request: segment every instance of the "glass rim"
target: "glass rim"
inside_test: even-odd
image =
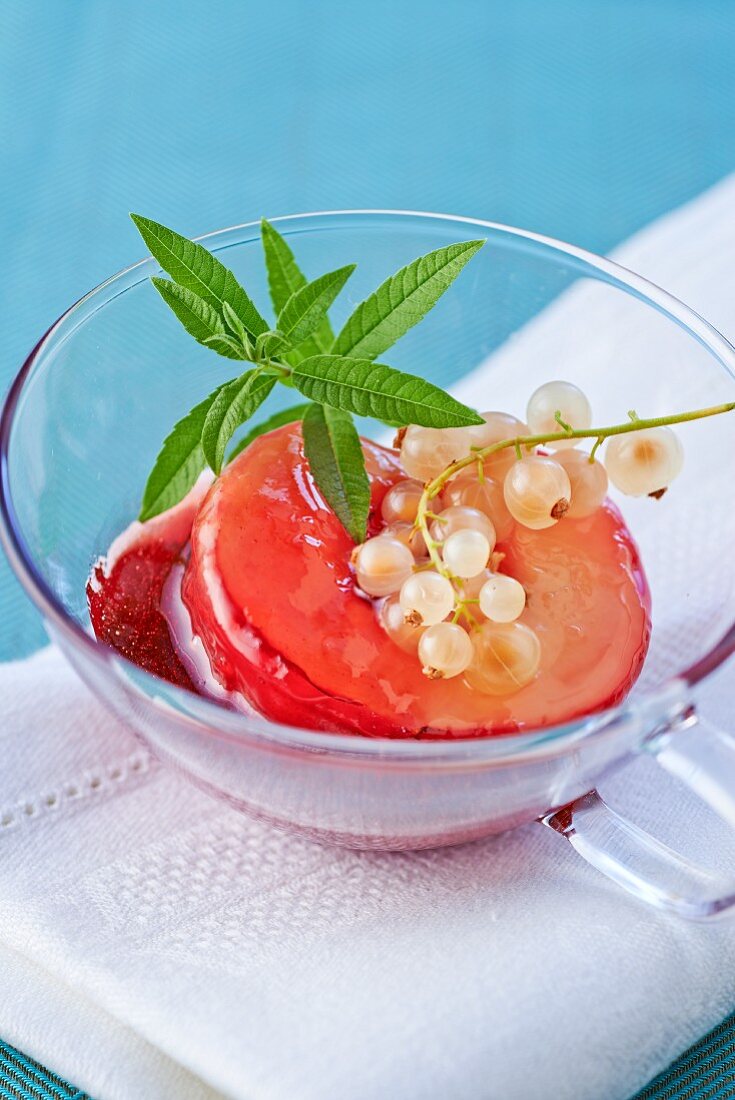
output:
[[[198,709],[203,709],[210,734],[255,737],[285,748],[297,748],[363,758],[435,763],[497,763],[551,748],[559,749],[581,737],[588,738],[638,711],[627,699],[614,706],[557,725],[497,736],[425,740],[373,737],[308,729],[272,722],[263,715],[255,718],[230,710],[204,696],[196,695]],[[89,303],[115,285],[126,281],[138,268],[160,270],[156,261],[149,256],[118,271],[81,297],[58,317],[34,346],[11,383],[0,413],[0,542],[16,575],[37,610],[75,645],[113,666],[128,683],[127,669],[155,687],[163,681],[141,669],[89,633],[70,615],[37,569],[23,537],[14,507],[9,479],[9,445],[16,412],[25,384],[50,343],[59,332],[63,341],[74,332],[63,333],[64,325]],[[735,377],[735,347],[697,312],[654,283],[610,259],[549,236],[487,220],[440,213],[387,209],[354,209],[311,212],[280,216],[268,220],[283,224],[322,218],[407,219],[445,222],[480,228],[538,244],[589,266],[648,304],[658,306],[674,323],[681,325]],[[672,684],[696,685],[735,652],[735,621],[721,638],[699,659],[644,697],[670,702]],[[228,235],[252,231],[260,233],[260,220],[215,230],[194,239],[225,249]],[[191,699],[191,692],[167,683],[165,689],[184,702]],[[124,287],[125,291],[148,278],[145,272]],[[100,304],[104,309],[117,295]],[[144,694],[149,704],[154,705],[152,696]]]

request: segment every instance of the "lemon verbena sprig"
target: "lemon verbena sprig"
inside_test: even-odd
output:
[[[405,265],[356,306],[335,336],[328,312],[354,271],[352,263],[308,281],[286,241],[268,221],[262,221],[262,241],[275,322],[269,323],[232,272],[203,246],[149,219],[131,215],[151,253],[170,278],[153,277],[152,283],[188,333],[200,344],[224,358],[248,364],[248,368],[220,385],[176,423],[162,446],[146,484],[139,517],[143,522],[180,502],[208,465],[215,475],[259,434],[290,422],[302,420],[305,455],[318,488],[352,538],[359,543],[365,536],[370,503],[370,487],[354,415],[373,417],[396,427],[408,423],[439,429],[482,424],[479,414],[424,379],[402,372],[376,360],[432,308],[485,241],[464,241],[440,248]],[[298,391],[308,402],[276,411],[231,448],[238,429],[250,420],[279,384]]]
[[[669,426],[723,414],[735,410],[735,401],[671,415],[644,419],[631,411],[629,421],[603,428],[573,429],[567,425],[559,432],[522,435],[498,441],[481,448],[472,448],[469,454],[451,463],[438,475],[426,483],[419,501],[414,526],[416,532],[420,532],[427,549],[431,566],[440,574],[448,579],[456,586],[459,580],[446,565],[440,552],[441,544],[431,536],[429,520],[437,518],[431,507],[432,502],[461,470],[473,465],[482,470],[484,461],[494,454],[513,447],[518,457],[538,446],[571,439],[595,439],[590,461],[601,444],[608,438],[649,429]],[[460,593],[458,606],[466,603]],[[555,419],[560,423],[560,413]],[[463,605],[462,612],[467,613]]]

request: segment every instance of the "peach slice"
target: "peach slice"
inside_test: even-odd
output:
[[[584,520],[564,519],[551,528],[533,532],[517,525],[499,548],[506,555],[501,568],[521,581],[527,592],[527,606],[520,620],[535,629],[543,649],[537,678],[513,695],[498,697],[477,692],[461,678],[428,681],[415,656],[392,644],[378,622],[374,605],[356,587],[349,559],[354,545],[314,485],[303,450],[300,426],[291,424],[258,439],[214,482],[195,518],[182,592],[195,632],[201,637],[218,680],[229,690],[241,692],[261,713],[277,721],[309,728],[390,737],[431,737],[482,736],[562,723],[616,703],[625,696],[641,670],[650,635],[650,599],[637,548],[618,510],[608,502]],[[364,450],[372,486],[371,534],[381,529],[380,502],[390,486],[405,477],[395,454],[365,440]]]

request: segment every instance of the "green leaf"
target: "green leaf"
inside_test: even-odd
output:
[[[247,352],[236,338],[228,334],[222,334],[208,337],[202,341],[203,344],[213,349],[219,354],[232,359],[241,360],[247,360],[249,357]]]
[[[438,428],[465,426],[484,423],[478,414],[429,382],[367,359],[355,359],[334,355],[317,355],[294,366],[291,378],[296,388],[310,399],[342,410],[399,424],[415,424]]]
[[[417,259],[386,280],[378,289],[359,305],[348,319],[337,337],[331,350],[336,354],[373,359],[388,348],[425,316],[475,253],[484,245],[485,240],[475,240],[446,246]]]
[[[292,251],[284,238],[266,219],[261,221],[262,239],[267,270],[270,295],[276,314],[280,314],[290,296],[306,285],[308,280],[297,264]],[[297,362],[309,355],[330,350],[334,340],[334,336],[329,320],[325,318],[313,336],[306,341],[300,350],[291,352],[287,355],[288,362]]]
[[[262,240],[267,270],[270,295],[276,315],[280,314],[286,303],[293,293],[306,285],[307,279],[298,266],[292,251],[283,237],[266,219],[262,219],[261,224]]]
[[[356,543],[365,539],[370,502],[370,486],[359,436],[349,413],[319,404],[311,404],[303,417],[304,448],[311,472],[320,491],[348,533]]]
[[[255,348],[255,356],[257,361],[260,361],[261,357],[271,357],[278,354],[283,349],[288,347],[288,342],[284,334],[273,329],[259,335],[256,341]]]
[[[146,483],[139,518],[143,522],[165,511],[179,502],[193,486],[201,472],[205,469],[206,463],[201,445],[201,435],[207,414],[220,393],[229,383],[224,383],[176,423],[164,442]]]
[[[225,325],[219,314],[203,299],[193,292],[172,281],[152,276],[151,281],[165,301],[181,321],[186,330],[200,342],[209,337],[225,333]]]
[[[164,270],[181,286],[192,291],[221,314],[224,301],[230,305],[251,336],[255,337],[261,332],[267,330],[268,326],[249,297],[231,272],[204,247],[155,222],[135,214],[130,215],[152,254]]]
[[[207,414],[201,430],[201,443],[204,457],[216,475],[220,473],[227,445],[238,427],[249,419],[270,393],[277,379],[272,375],[263,374],[259,369],[246,372],[226,385],[217,396]]]
[[[233,309],[229,302],[226,301],[222,303],[222,313],[225,325],[229,328],[232,334],[246,347],[249,343],[249,339],[248,334],[242,322]]]
[[[202,344],[229,358],[244,359],[242,350],[231,346],[226,336],[224,323],[215,310],[203,299],[191,291],[171,281],[155,277],[151,281],[167,304],[179,319],[186,331]]]
[[[228,457],[229,463],[246,449],[254,440],[260,436],[287,424],[301,420],[306,412],[311,406],[310,401],[278,412],[254,427],[243,437],[233,449]]]
[[[225,325],[233,335],[232,337],[242,350],[241,358],[248,360],[253,361],[255,357],[255,352],[252,340],[239,317],[236,314],[228,302],[223,302],[222,307],[222,312]]]
[[[295,348],[316,332],[327,317],[328,310],[354,270],[356,265],[352,264],[325,274],[297,290],[291,295],[278,316],[278,328]]]

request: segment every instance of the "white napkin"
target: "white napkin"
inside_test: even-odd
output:
[[[0,667],[0,697],[11,701],[0,741],[3,769],[0,817],[1,1034],[86,1089],[98,1100],[228,1097],[271,1100],[421,1100],[446,1095],[461,1100],[523,1100],[544,1094],[582,1100],[623,1100],[735,1006],[735,922],[704,928],[661,917],[626,896],[580,861],[565,843],[535,824],[500,838],[452,850],[386,855],[331,849],[269,829],[224,808],[151,760],[130,733],[109,717],[51,648],[25,662]],[[680,842],[685,831],[699,835],[699,854],[720,863],[722,836],[705,814],[650,765],[634,765],[618,781],[639,818],[655,802],[659,832]],[[713,720],[727,720],[734,679],[731,669],[708,699]]]
[[[541,1095],[571,1100],[625,1100],[735,1006],[735,921],[701,927],[664,917],[632,900],[583,863],[563,841],[536,825],[462,848],[385,855],[332,849],[276,831],[238,815],[163,768],[94,700],[52,648],[26,661],[0,667],[0,1034],[102,1100],[196,1100],[223,1095],[241,1100],[411,1100],[524,1100]],[[640,235],[619,253],[628,264],[667,286],[727,330],[735,327],[732,281],[734,179]],[[651,762],[639,761],[602,787],[611,800],[663,838],[716,867],[733,858],[735,842],[707,811]],[[704,713],[724,727],[731,721],[735,668],[731,665],[716,676],[703,695]]]

